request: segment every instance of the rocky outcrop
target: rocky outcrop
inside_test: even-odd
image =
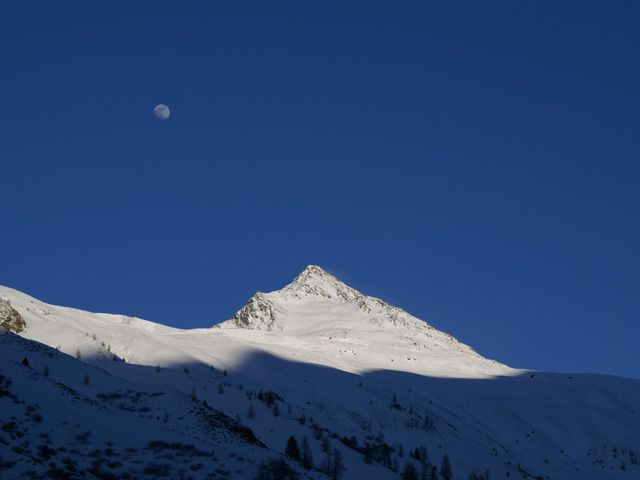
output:
[[[16,333],[20,333],[26,330],[27,324],[20,314],[13,308],[8,300],[0,299],[0,328]]]
[[[284,297],[291,297],[302,298],[312,296],[321,297],[339,303],[346,303],[358,300],[364,297],[361,293],[345,284],[332,275],[315,265],[309,265],[289,284],[280,291]]]
[[[221,328],[232,326],[249,329],[271,331],[276,330],[277,310],[276,306],[261,293],[259,292],[252,296],[246,305],[234,315],[231,320],[220,325]]]

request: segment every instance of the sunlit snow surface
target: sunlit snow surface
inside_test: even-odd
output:
[[[23,395],[45,405],[44,398],[58,399],[52,379],[73,388],[97,404],[87,408],[92,420],[77,417],[78,428],[102,429],[104,440],[132,431],[126,442],[140,446],[153,439],[189,435],[191,442],[243,456],[231,478],[251,478],[260,459],[271,458],[282,452],[290,434],[310,440],[316,465],[324,458],[317,430],[343,453],[347,469],[344,478],[398,478],[398,474],[381,464],[364,464],[361,453],[340,443],[339,438],[355,436],[361,445],[382,433],[401,469],[408,460],[408,451],[425,445],[433,462],[439,465],[445,452],[450,456],[457,477],[466,478],[470,472],[490,469],[494,478],[533,476],[557,479],[640,478],[640,466],[633,460],[640,451],[640,381],[607,376],[554,374],[517,370],[481,356],[472,349],[400,309],[352,289],[318,267],[310,266],[281,291],[256,294],[233,318],[208,329],[181,330],[122,315],[98,314],[48,305],[12,289],[0,286],[0,297],[10,303],[28,323],[23,336],[82,359],[84,363],[55,352],[55,360],[37,360],[66,366],[50,373],[45,382],[38,378],[44,365],[30,366],[31,378],[19,363],[29,343],[5,340],[0,346],[3,373],[24,389]],[[191,410],[204,399],[212,410],[220,410],[250,428],[266,448],[238,441],[230,445],[228,432],[217,430],[218,440],[199,431]],[[107,392],[130,390],[164,393],[147,401],[163,415],[110,417]],[[276,412],[250,393],[271,389],[281,397]],[[57,430],[57,446],[71,441],[71,428]],[[195,479],[212,470],[204,459],[202,470],[192,471]],[[7,422],[10,416],[0,397],[0,420]],[[11,458],[17,454],[0,442],[2,457]],[[44,416],[43,429],[53,422],[54,413]],[[89,387],[82,382],[87,368],[92,379]],[[189,419],[185,428],[175,418]],[[247,413],[251,407],[257,412],[253,419]],[[304,473],[322,479],[319,472]]]

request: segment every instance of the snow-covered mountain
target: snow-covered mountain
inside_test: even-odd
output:
[[[514,373],[512,369],[486,359],[448,334],[441,332],[397,307],[391,306],[376,298],[367,296],[348,286],[317,266],[308,266],[292,283],[277,291],[269,293],[256,293],[242,309],[231,319],[215,326],[231,337],[246,339],[275,355],[283,355],[356,373],[379,369],[395,369],[437,376],[482,377]]]
[[[100,314],[49,305],[9,288],[0,287],[0,326],[11,331],[0,336],[0,478],[46,476],[54,469],[74,478],[93,478],[97,474],[146,478],[167,475],[172,478],[254,478],[261,462],[287,461],[294,476],[347,478],[395,479],[413,466],[429,478],[446,478],[445,454],[457,479],[490,471],[493,478],[611,479],[640,479],[640,380],[585,374],[554,374],[514,369],[479,355],[473,349],[398,308],[358,292],[316,266],[310,266],[280,291],[256,294],[232,318],[207,329],[181,330],[122,315]],[[312,465],[282,455],[292,435],[310,456]]]

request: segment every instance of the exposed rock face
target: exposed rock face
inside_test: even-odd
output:
[[[231,321],[235,327],[242,328],[271,331],[276,329],[277,309],[275,305],[262,294],[259,292],[252,296],[246,305],[234,315]]]
[[[21,316],[11,305],[9,301],[0,298],[0,328],[16,333],[20,333],[26,330],[26,322]]]
[[[363,299],[365,297],[361,293],[345,284],[319,267],[314,265],[309,265],[288,285],[281,290],[283,296],[301,298],[311,296],[318,296],[339,303],[345,303]]]

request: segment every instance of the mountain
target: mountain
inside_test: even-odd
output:
[[[640,380],[590,374],[557,374],[515,369],[489,359],[405,311],[353,289],[319,267],[311,265],[280,291],[255,294],[232,318],[205,329],[182,330],[123,315],[100,314],[49,305],[7,287],[0,287],[0,324],[7,330],[0,338],[0,423],[0,478],[36,478],[62,472],[69,478],[122,478],[125,472],[132,478],[162,477],[181,478],[254,478],[256,471],[277,470],[285,460],[292,472],[278,478],[345,478],[398,479],[408,465],[442,479],[445,454],[457,480],[491,471],[491,478],[608,479],[640,479]],[[291,435],[302,449],[305,438],[314,468],[283,455]]]
[[[513,373],[512,369],[478,355],[472,348],[459,342],[455,338],[436,329],[399,308],[389,305],[377,298],[366,296],[343,283],[317,266],[309,266],[289,284],[280,290],[269,293],[258,292],[231,319],[214,326],[235,338],[246,338],[275,354],[302,355],[305,361],[316,359],[317,363],[356,373],[378,368],[400,368],[405,371],[442,376],[470,377],[499,375]]]

